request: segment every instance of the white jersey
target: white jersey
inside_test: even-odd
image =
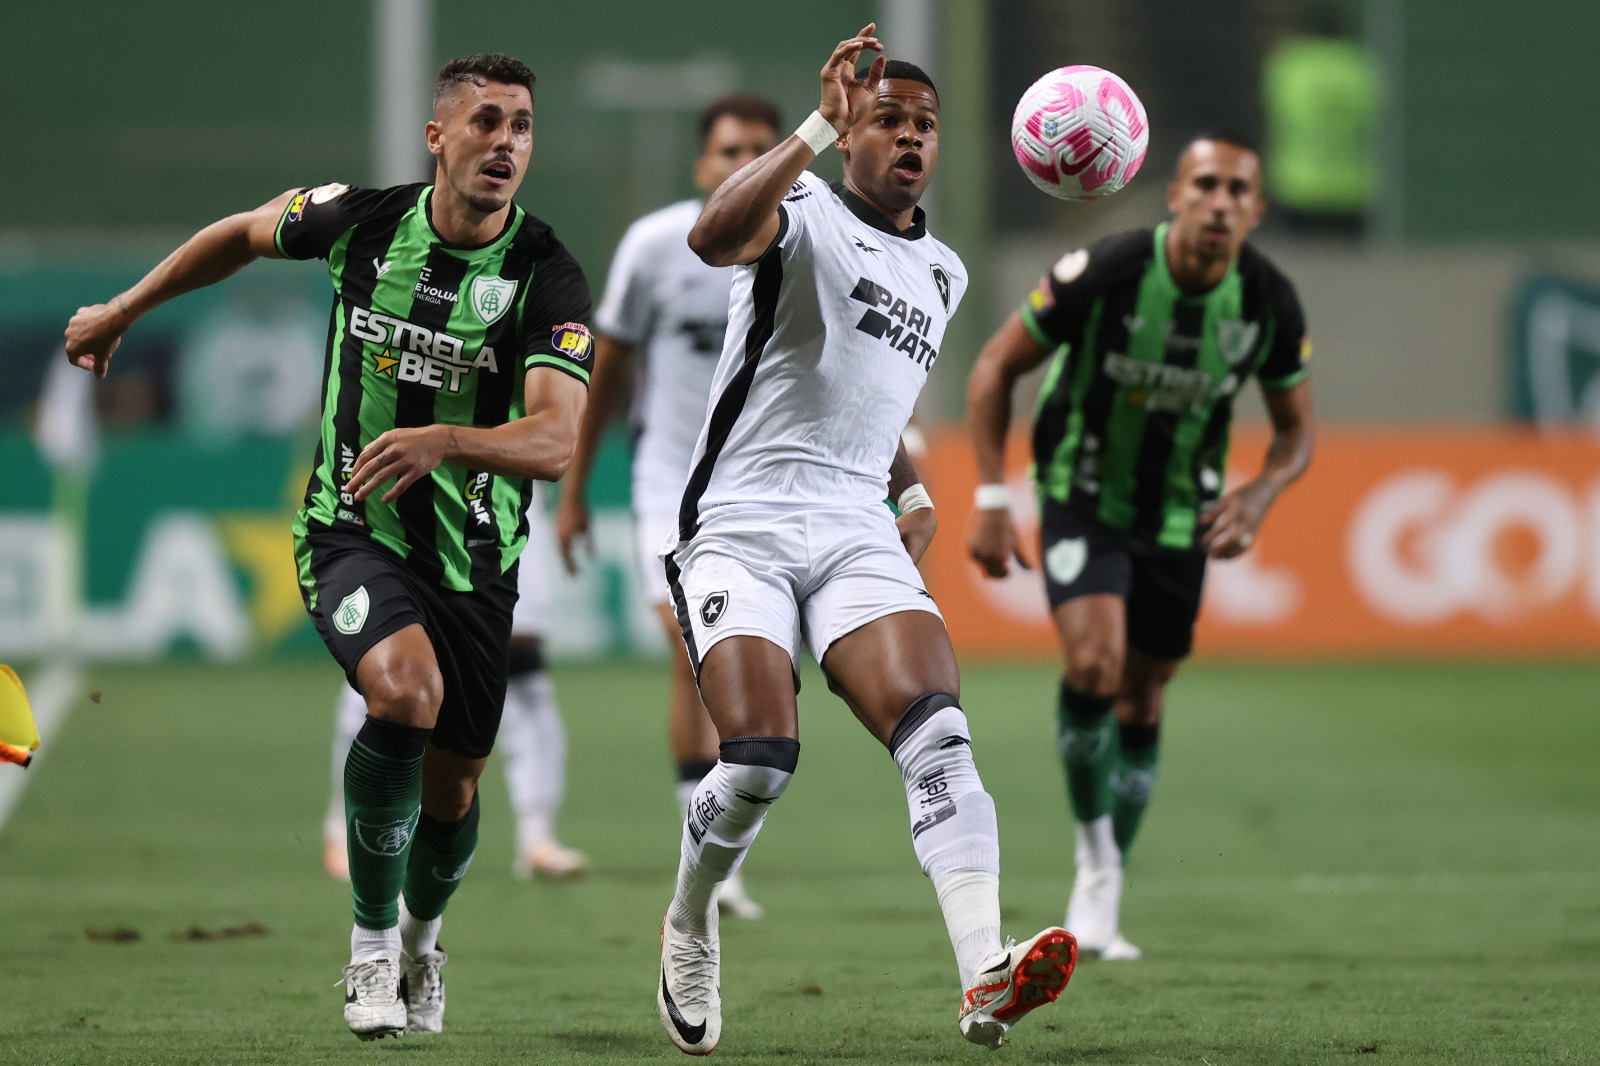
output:
[[[707,266],[688,246],[687,235],[702,211],[701,201],[686,200],[643,216],[631,225],[617,247],[607,279],[606,292],[594,319],[597,329],[641,351],[644,359],[630,417],[638,436],[633,465],[633,502],[636,512],[678,511],[695,443],[704,420],[713,377],[727,325],[734,270]]]
[[[927,233],[920,208],[910,229],[900,232],[872,206],[840,184],[830,185],[807,171],[780,204],[780,235],[758,262],[736,268],[728,330],[712,391],[714,400],[695,449],[694,463],[680,513],[679,537],[689,540],[708,511],[735,503],[792,508],[879,505],[887,496],[888,475],[899,441],[968,282],[965,269],[953,251]]]

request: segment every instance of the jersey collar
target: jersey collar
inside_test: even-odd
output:
[[[513,202],[512,209],[508,214],[505,226],[497,236],[486,242],[472,245],[455,244],[444,239],[434,226],[431,217],[431,197],[435,187],[429,184],[423,188],[418,199],[417,214],[433,243],[445,249],[471,256],[481,253],[499,250],[507,244],[518,229],[523,217],[522,208]]]
[[[900,230],[872,204],[848,188],[842,181],[830,183],[831,189],[854,215],[867,224],[887,234],[908,240],[918,240],[926,234],[925,213],[920,207],[914,208],[912,225],[904,230]]]

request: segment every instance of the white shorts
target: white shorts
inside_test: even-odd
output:
[[[758,636],[779,645],[796,661],[802,642],[820,663],[833,642],[880,617],[914,609],[942,617],[900,540],[893,516],[885,505],[870,508],[783,510],[748,508],[717,508],[704,517],[696,536],[667,557],[666,572],[691,661],[697,674],[704,657],[719,640],[738,635]]]
[[[512,615],[512,636],[543,637],[548,634],[552,604],[552,568],[556,563],[556,549],[552,531],[544,510],[542,497],[537,487],[526,514],[529,524],[528,541],[519,559],[518,596]]]
[[[652,607],[671,603],[671,595],[666,579],[662,556],[675,539],[674,533],[677,527],[678,514],[675,509],[635,510],[636,541],[638,557],[640,593]]]

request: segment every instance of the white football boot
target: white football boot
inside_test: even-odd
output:
[[[714,898],[718,909],[744,920],[758,920],[764,916],[764,908],[747,894],[741,871],[735,870],[722,882],[717,886]]]
[[[404,1002],[407,1016],[406,1033],[423,1033],[432,1034],[441,1032],[445,1007],[445,992],[441,969],[449,957],[436,947],[434,951],[425,953],[417,957],[403,956],[400,968],[399,994]]]
[[[399,968],[396,958],[386,955],[380,955],[353,962],[343,969],[346,996],[344,1017],[352,1033],[363,1041],[403,1035],[407,1026],[407,1008],[399,993]]]
[[[1113,837],[1110,815],[1103,815],[1090,824],[1077,824],[1075,858],[1076,872],[1064,924],[1076,936],[1080,950],[1110,961],[1139,959],[1141,952],[1120,934],[1120,900],[1123,888],[1122,857]]]
[[[1072,933],[1058,927],[1050,927],[1021,944],[1012,944],[984,959],[964,993],[959,1014],[959,1029],[966,1040],[993,1049],[1001,1045],[1008,1029],[1030,1011],[1057,999],[1069,981],[1077,960],[1077,944]]]
[[[566,847],[552,838],[519,850],[513,861],[512,871],[514,879],[521,880],[537,879],[555,881],[574,881],[583,879],[589,872],[589,859],[583,852]]]
[[[657,990],[658,1011],[662,1023],[675,1045],[688,1055],[710,1055],[720,1040],[721,1016],[720,989],[720,950],[716,912],[713,908],[707,935],[701,936],[678,930],[668,916],[664,918],[662,928],[661,975]]]

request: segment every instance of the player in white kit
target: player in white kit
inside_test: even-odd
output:
[[[545,667],[543,642],[551,619],[551,572],[555,550],[541,498],[536,494],[526,513],[529,525],[528,545],[519,559],[518,599],[513,612],[509,675],[498,743],[516,822],[516,850],[512,868],[515,878],[576,879],[588,873],[588,858],[581,852],[563,846],[554,833],[554,822],[565,793],[566,737],[552,681]],[[351,745],[368,712],[363,697],[347,684],[343,688],[337,705],[332,765],[332,794],[324,825],[324,867],[331,876],[346,881],[349,877],[344,799],[344,764]]]
[[[957,1021],[965,1039],[994,1048],[1020,1016],[1060,995],[1076,961],[1073,935],[1053,926],[1019,944],[1002,945],[998,892],[999,846],[994,806],[975,770],[955,657],[940,616],[914,565],[934,534],[934,511],[899,440],[968,280],[956,254],[928,234],[917,203],[937,162],[939,103],[930,79],[913,65],[878,58],[859,80],[853,67],[863,47],[881,51],[871,25],[836,48],[822,72],[821,104],[794,135],[729,179],[711,196],[688,241],[708,264],[737,264],[728,332],[680,513],[679,540],[664,561],[688,652],[721,742],[719,761],[695,791],[683,829],[677,889],[663,922],[658,1011],[670,1038],[685,1053],[708,1054],[721,1038],[720,943],[713,891],[739,864],[797,768],[796,656],[804,643],[857,717],[889,750],[904,778],[915,853],[935,888],[955,953],[963,992]],[[844,156],[844,181],[831,187],[804,168],[831,144]],[[897,500],[898,520],[883,502]]]
[[[637,434],[633,458],[631,499],[635,519],[641,586],[676,646],[668,720],[669,740],[678,775],[677,798],[682,810],[718,756],[718,738],[698,694],[693,673],[684,651],[659,555],[673,532],[726,330],[733,269],[708,266],[688,247],[687,236],[704,203],[690,198],[645,215],[631,225],[618,245],[595,320],[596,344],[588,406],[574,459],[563,482],[555,516],[556,532],[567,568],[576,573],[576,547],[590,530],[586,488],[601,438],[626,389],[634,355],[643,356],[628,422]],[[702,112],[699,124],[701,153],[695,164],[695,184],[708,195],[736,171],[774,146],[781,119],[775,106],[763,98],[741,94],[714,99]],[[717,893],[718,907],[742,918],[758,918],[763,911],[746,893],[741,876],[734,872]]]

